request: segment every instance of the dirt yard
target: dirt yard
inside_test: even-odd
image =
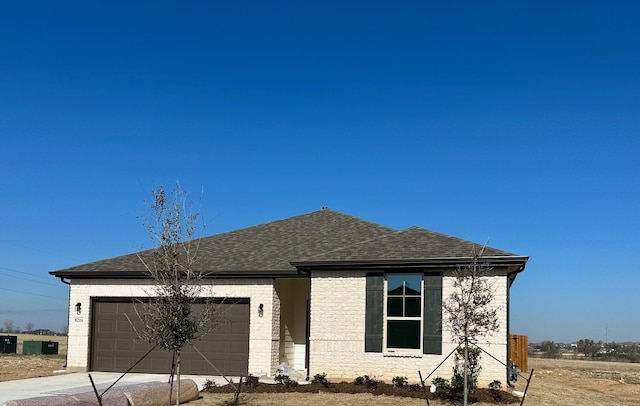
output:
[[[640,405],[640,364],[575,360],[562,360],[529,358],[529,367],[534,369],[534,376],[529,391],[529,398],[524,404],[538,405],[561,406],[579,404],[583,406],[610,405]],[[524,382],[518,382],[518,388],[524,388]]]
[[[530,358],[529,365],[535,372],[524,405],[571,406],[578,404],[585,406],[617,405],[624,406],[640,405],[640,364],[635,364],[574,360],[561,360]],[[18,354],[0,354],[0,381],[55,375],[54,371],[62,369],[65,362],[66,344],[66,337],[18,336]],[[321,406],[337,405],[354,406],[376,405],[421,406],[425,405],[424,399],[401,398],[393,396],[376,396],[369,394],[298,393],[263,393],[259,394],[244,394],[241,399],[243,405],[280,406],[310,404]],[[22,351],[21,342],[25,340],[48,340],[59,341],[60,355],[21,355]],[[226,393],[204,393],[202,398],[189,404],[196,406],[227,406],[234,395]],[[433,406],[450,406],[451,402],[442,402],[430,401]],[[515,390],[524,391],[525,381],[520,379]],[[492,403],[476,403],[475,406],[488,406]]]
[[[67,336],[48,336],[17,334],[10,334],[17,336],[17,350],[16,354],[0,354],[0,381],[4,381],[28,378],[34,377],[49,376],[60,373],[55,371],[65,370],[64,366],[66,362],[67,340]],[[53,341],[58,342],[58,355],[22,355],[23,341]]]

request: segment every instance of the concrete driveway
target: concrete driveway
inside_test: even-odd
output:
[[[46,377],[34,378],[11,381],[0,382],[0,406],[7,401],[42,396],[65,395],[86,392],[94,392],[87,373],[70,373]],[[168,375],[152,374],[129,373],[118,382],[115,387],[154,382],[168,382]],[[90,372],[98,391],[101,393],[121,376],[121,373],[98,372]],[[181,379],[193,379],[201,390],[207,379],[215,381],[217,385],[223,385],[227,383],[222,377],[210,377],[191,375],[182,375]],[[237,383],[238,378],[232,380]]]

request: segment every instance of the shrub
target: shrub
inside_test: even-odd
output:
[[[211,388],[216,387],[217,387],[217,383],[214,381],[210,379],[206,379],[203,385],[203,386],[202,390],[204,391]]]
[[[364,384],[368,387],[366,388],[372,389],[374,390],[378,388],[381,383],[383,383],[383,382],[378,380],[372,379],[369,380],[369,381]]]
[[[371,378],[367,375],[363,375],[365,376],[359,376],[355,378],[354,383],[358,385],[365,385],[367,388],[376,390],[380,384],[382,382]]]
[[[288,388],[295,387],[299,384],[295,381],[290,379],[289,375],[279,374],[275,376],[274,380],[278,383],[283,385]]]
[[[364,385],[366,381],[370,380],[368,379],[370,378],[366,375],[362,376],[359,376],[355,378],[354,383],[357,385]]]
[[[394,376],[392,380],[393,386],[397,388],[401,388],[407,386],[408,382],[407,381],[407,377],[398,376]]]
[[[326,373],[321,373],[323,374],[316,374],[312,379],[311,383],[314,384],[321,384],[326,387],[328,387],[330,384],[326,377]]]
[[[441,389],[449,389],[451,386],[448,380],[441,377],[436,377],[432,379],[432,383],[436,388]]]

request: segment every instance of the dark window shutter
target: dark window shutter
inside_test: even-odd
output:
[[[383,316],[384,280],[384,276],[380,274],[366,276],[366,304],[365,327],[365,352],[382,352],[383,336]]]
[[[442,354],[442,275],[424,275],[424,310],[423,319],[424,323],[423,332],[423,353],[428,354]]]

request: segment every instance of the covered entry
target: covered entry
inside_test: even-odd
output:
[[[139,360],[153,346],[138,339],[126,315],[133,320],[137,319],[132,298],[95,298],[93,302],[90,362],[89,369],[94,371],[117,372],[124,372]],[[215,305],[221,307],[221,323],[212,331],[194,344],[223,374],[233,376],[248,375],[250,306],[248,299],[227,299],[224,303]],[[135,367],[131,372],[156,373],[169,373],[171,366],[171,353],[157,348]],[[196,374],[217,375],[216,371],[188,344],[181,353],[181,372],[185,374]],[[203,304],[196,304],[193,309],[196,313]]]

